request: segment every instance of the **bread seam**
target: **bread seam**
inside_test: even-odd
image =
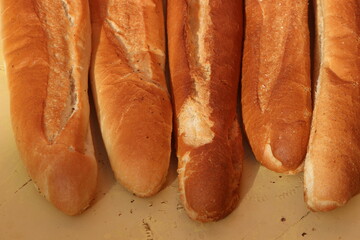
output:
[[[318,75],[316,81],[314,102],[316,103],[316,99],[319,95],[320,91],[320,85],[322,77],[322,71],[321,69],[323,65],[324,53],[324,24],[323,9],[322,7],[323,1],[321,0],[316,1],[316,31],[318,40],[319,54],[319,66],[315,66],[319,69]],[[311,155],[313,144],[313,137],[310,137],[308,147],[307,154],[305,160],[304,183],[305,190],[306,200],[308,204],[311,209],[316,209],[314,202],[313,190],[314,184],[314,172],[312,164],[309,159],[311,159]],[[313,129],[316,119],[312,120],[311,135],[317,129]],[[314,115],[318,111],[315,103],[314,111]]]
[[[273,57],[275,55],[278,55],[271,52],[270,56],[264,51],[260,51],[259,59],[260,63],[260,67],[258,71],[258,76],[265,76],[263,77],[258,77],[257,88],[258,104],[262,113],[265,113],[267,109],[273,94],[274,90],[279,83],[278,77],[283,69],[283,61],[285,54],[286,49],[279,48],[279,46],[287,45],[286,42],[289,41],[288,36],[289,34],[287,30],[285,33],[280,36],[281,42],[279,43],[277,42],[279,38],[277,38],[276,47],[272,47],[271,49],[275,49],[277,53],[281,52],[280,53],[275,62],[282,62],[279,66],[273,64],[273,68],[275,65],[276,69],[269,70],[268,65],[265,63],[268,61],[274,62]],[[266,18],[266,15],[263,7],[262,0],[256,2],[259,4],[262,11],[262,15],[263,19]],[[261,35],[260,42],[260,46],[269,45],[261,43],[262,41],[266,42],[269,40],[264,38],[265,36]],[[285,21],[287,24],[286,29],[290,25],[290,21]],[[269,75],[272,77],[270,78],[264,79]],[[280,26],[282,30],[285,26]],[[279,7],[283,4],[279,3]],[[277,74],[270,74],[274,72]],[[266,50],[266,48],[262,49]]]
[[[62,4],[63,7],[66,15],[71,25],[73,26],[74,22],[74,17],[70,15],[72,14],[69,13],[69,5],[67,1],[65,0],[61,0]]]
[[[116,79],[117,81],[113,83],[102,83],[102,86],[114,86],[120,84],[127,83],[131,83],[135,85],[139,85],[139,83],[143,84],[147,84],[155,87],[159,89],[167,94],[169,94],[168,91],[157,82],[151,79],[147,80],[145,79],[135,80],[134,79],[133,75],[136,75],[135,79],[136,79],[137,75],[137,73],[132,72],[121,76],[116,76]],[[141,88],[142,90],[147,91],[145,88]],[[126,80],[123,80],[124,79]],[[119,81],[120,80],[122,81]]]

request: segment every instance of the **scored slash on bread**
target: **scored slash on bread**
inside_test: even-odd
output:
[[[242,4],[240,0],[230,1],[206,0],[202,1],[188,0],[168,0],[168,20],[167,24],[169,51],[169,61],[174,104],[176,133],[180,197],[189,217],[202,222],[216,221],[225,217],[236,207],[239,199],[239,190],[243,156],[242,139],[236,112],[238,87],[240,70],[242,32],[243,28],[242,15]]]
[[[172,111],[170,99],[165,80],[165,36],[162,0],[153,0],[149,1],[135,0],[128,1],[122,0],[90,0],[93,36],[93,46],[91,70],[91,84],[101,131],[112,168],[117,180],[130,191],[141,197],[147,197],[153,195],[159,191],[165,182],[169,165],[171,149],[172,117]]]
[[[267,168],[280,173],[294,174],[302,170],[308,142],[312,110],[311,103],[310,56],[308,21],[308,0],[294,1],[283,0],[275,1],[245,0],[245,6],[246,24],[242,71],[242,89],[241,96],[244,127],[252,149],[257,160]]]
[[[30,176],[42,194],[59,209],[65,213],[71,215],[79,214],[88,207],[95,194],[97,179],[97,163],[94,156],[94,152],[89,123],[89,107],[87,91],[88,72],[91,48],[90,19],[88,2],[84,0],[76,1],[5,0],[1,0],[2,14],[1,18],[3,43],[7,77],[9,84],[11,119],[17,145],[22,159]]]

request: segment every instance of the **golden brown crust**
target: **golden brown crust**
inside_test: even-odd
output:
[[[45,197],[53,203],[57,208],[70,215],[78,214],[88,207],[95,193],[97,178],[97,166],[94,156],[89,124],[89,111],[87,91],[87,75],[90,58],[90,21],[88,5],[87,1],[57,1],[50,3],[45,1],[29,0],[21,1],[15,0],[2,0],[2,34],[7,76],[9,83],[12,123],[18,148],[31,178]]]
[[[165,55],[165,39],[162,0],[146,1],[134,0],[130,1],[116,0],[92,0],[90,4],[92,13],[93,47],[91,78],[93,92],[100,126],[112,168],[118,181],[130,191],[141,197],[151,196],[159,191],[165,180],[168,170],[171,150],[172,110],[164,75]]]
[[[239,185],[242,168],[243,149],[241,135],[236,114],[237,94],[240,68],[242,29],[242,6],[241,1],[228,1],[224,2],[213,0],[207,1],[181,0],[170,0],[168,4],[168,32],[171,79],[174,100],[177,142],[177,154],[179,162],[179,187],[182,201],[189,216],[193,219],[205,222],[218,220],[229,214],[235,207],[239,199]]]
[[[346,4],[338,0],[317,0],[316,5],[317,38],[319,43],[319,70],[315,98],[315,104],[308,151],[305,162],[305,199],[309,208],[315,211],[327,211],[343,205],[353,196],[360,192],[360,124],[359,120],[360,112],[360,93],[359,89],[360,81],[360,3],[356,0],[347,1]]]
[[[304,0],[298,1],[273,1],[245,0],[246,22],[242,77],[242,110],[245,129],[252,149],[257,159],[265,166],[273,171],[285,173],[295,173],[302,170],[302,164],[306,151],[310,127],[311,113],[310,68],[308,15],[308,1]]]

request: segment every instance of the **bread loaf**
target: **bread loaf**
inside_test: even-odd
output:
[[[7,78],[9,84],[12,124],[18,148],[29,174],[41,193],[60,210],[70,215],[78,214],[88,207],[95,194],[97,179],[97,164],[95,159],[89,123],[89,107],[87,91],[87,85],[91,46],[90,21],[88,2],[84,0],[77,1],[69,0],[42,1],[38,0],[1,0],[2,15],[1,19],[3,44]]]
[[[260,0],[245,0],[246,23],[242,75],[242,111],[245,130],[256,159],[266,167],[276,172],[292,174],[302,171],[308,142],[312,110],[311,101],[310,54],[308,22],[308,0],[292,1],[282,0],[278,1]]]
[[[183,204],[190,218],[204,222],[218,220],[229,214],[235,207],[239,199],[239,188],[243,157],[242,140],[236,110],[241,54],[241,45],[243,27],[242,14],[242,1],[196,0],[168,0],[167,22],[170,72],[174,103],[176,131],[179,183],[180,194]]]
[[[165,38],[162,0],[151,0],[147,1],[137,0],[90,0],[92,17],[93,45],[91,72],[92,89],[101,130],[105,145],[116,179],[130,191],[141,197],[151,196],[160,190],[166,178],[169,165],[171,148],[172,118],[172,112],[170,99],[166,84],[164,72],[165,60]]]
[[[343,1],[337,0],[314,0],[316,11],[316,29],[317,67],[315,101],[309,146],[305,161],[304,179],[305,183],[305,199],[309,208],[315,211],[327,211],[343,205],[353,196],[360,192],[360,85],[360,2],[356,0]]]

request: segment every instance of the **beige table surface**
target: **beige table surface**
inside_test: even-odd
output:
[[[179,239],[247,239],[360,239],[360,197],[356,197],[344,207],[327,213],[312,213],[306,207],[303,201],[303,173],[295,176],[287,176],[271,172],[258,164],[249,150],[246,151],[241,187],[241,201],[235,211],[225,219],[215,223],[204,224],[195,222],[189,219],[181,206],[177,192],[176,159],[172,160],[166,187],[155,197],[144,199],[137,198],[128,192],[114,180],[94,116],[92,116],[92,127],[95,134],[95,144],[99,165],[99,180],[97,196],[92,206],[80,216],[72,217],[67,216],[56,209],[41,196],[37,192],[25,170],[16,147],[11,127],[9,112],[9,95],[3,62],[1,58],[0,63],[0,240],[15,240],[20,239],[33,240],[94,239],[98,240],[105,239],[174,240]]]

